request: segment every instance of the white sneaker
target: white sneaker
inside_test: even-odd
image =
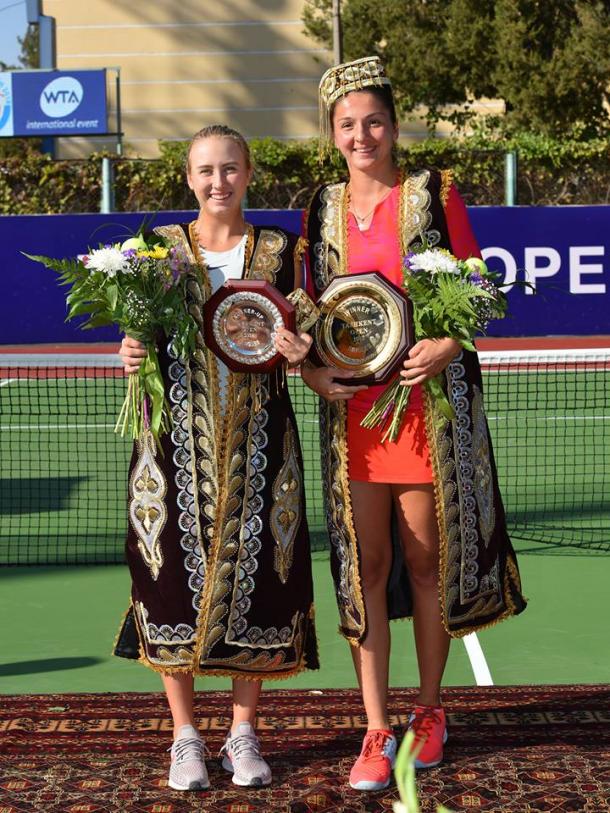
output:
[[[183,725],[179,730],[171,748],[171,761],[168,784],[171,789],[185,791],[204,790],[210,787],[207,769],[205,763],[205,744],[198,731],[192,725]]]
[[[233,774],[232,780],[234,784],[241,786],[259,787],[269,785],[273,779],[269,766],[261,755],[259,741],[250,723],[243,722],[238,725],[236,734],[228,734],[220,753],[224,755],[222,762],[222,767]]]

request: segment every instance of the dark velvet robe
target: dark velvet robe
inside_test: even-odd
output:
[[[159,352],[173,419],[173,430],[162,438],[163,456],[157,452],[149,435],[136,443],[130,471],[127,558],[132,578],[131,604],[119,634],[114,654],[139,659],[157,671],[215,674],[262,679],[283,678],[318,665],[314,617],[310,549],[305,507],[302,456],[289,394],[280,374],[229,373],[225,412],[220,404],[217,359],[204,343],[200,331],[195,352],[185,364],[176,359],[170,344]],[[279,229],[249,226],[244,278],[266,279],[286,295],[294,289],[297,238]],[[157,232],[183,246],[197,271],[189,278],[188,303],[192,314],[202,326],[202,306],[212,293],[206,271],[192,252],[188,226],[158,227]]]
[[[457,418],[448,422],[429,397],[425,396],[426,430],[433,468],[440,547],[440,578],[439,591],[444,626],[451,636],[459,637],[522,611],[525,607],[516,559],[507,531],[488,427],[483,408],[481,373],[476,353],[464,351],[450,363],[444,374],[444,386]],[[331,563],[343,635],[355,644],[361,642],[366,634],[367,624],[360,577],[359,545],[354,526],[348,476],[347,411],[345,402],[320,400],[320,424],[323,478],[331,551]],[[305,219],[309,266],[316,292],[320,293],[336,275],[348,274],[347,215],[348,199],[344,182],[321,187],[314,195]],[[399,232],[402,255],[424,235],[430,245],[451,249],[444,208],[451,180],[450,174],[424,170],[406,178],[402,183],[399,212]],[[400,546],[394,532],[394,560],[388,586],[388,611],[390,619],[412,616],[412,596]]]

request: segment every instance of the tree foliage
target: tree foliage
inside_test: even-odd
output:
[[[12,66],[0,60],[0,71],[9,71],[23,69],[33,69],[39,67],[39,51],[38,30],[37,26],[29,25],[23,37],[16,37],[21,49],[17,66]],[[40,139],[0,138],[0,157],[18,156],[30,150],[39,150],[41,143]]]
[[[39,34],[38,27],[33,25],[29,25],[23,37],[18,37],[18,41],[21,48],[21,52],[19,58],[19,67],[25,69],[35,69],[40,66],[39,49]]]
[[[39,50],[38,27],[29,24],[24,36],[17,36],[17,41],[21,49],[17,65],[11,65],[0,59],[0,71],[9,71],[21,69],[35,69],[39,67]]]
[[[462,126],[473,117],[472,101],[484,97],[504,100],[506,115],[493,124],[507,130],[525,129],[550,135],[568,134],[582,138],[593,137],[608,131],[608,103],[610,99],[610,4],[602,0],[413,0],[344,0],[342,7],[343,48],[346,61],[375,53],[383,59],[394,87],[399,108],[405,114],[425,105],[425,116],[431,128],[443,118]],[[331,48],[331,0],[307,0],[303,15],[306,31],[311,37]]]

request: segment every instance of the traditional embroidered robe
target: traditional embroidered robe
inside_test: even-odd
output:
[[[173,430],[162,438],[163,455],[157,453],[149,437],[137,444],[132,460],[129,483],[129,524],[126,555],[132,576],[132,601],[119,634],[114,654],[139,660],[165,674],[179,671],[269,679],[287,677],[306,668],[318,668],[309,540],[305,509],[302,459],[295,420],[287,389],[280,375],[229,374],[225,410],[220,400],[217,358],[204,344],[200,331],[195,352],[185,364],[176,359],[170,344],[159,352],[173,418]],[[282,231],[249,226],[244,277],[268,280],[286,295],[293,290],[297,238]],[[193,316],[202,326],[202,306],[212,293],[204,266],[188,280],[188,305]],[[188,227],[176,225],[155,230],[182,246],[196,266]]]
[[[488,428],[483,408],[481,373],[476,353],[463,351],[450,363],[444,374],[445,389],[457,416],[453,422],[444,418],[429,397],[425,397],[426,431],[432,461],[440,544],[440,596],[444,626],[452,637],[459,637],[522,611],[525,607],[515,555],[507,531]],[[320,398],[320,429],[325,500],[331,549],[331,563],[343,635],[355,644],[366,636],[367,623],[360,578],[359,546],[353,522],[347,463],[346,402],[330,402]],[[324,186],[315,193],[306,217],[306,235],[309,245],[309,266],[317,294],[337,275],[348,274],[347,215],[348,202],[345,182]],[[443,207],[451,181],[450,174],[423,170],[403,180],[399,210],[399,235],[402,255],[424,235],[429,244],[451,249]],[[388,586],[388,612],[390,618],[412,616],[412,596],[400,546],[394,532],[394,559]]]

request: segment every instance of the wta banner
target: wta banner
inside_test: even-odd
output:
[[[509,306],[508,316],[489,325],[487,335],[494,337],[585,336],[610,334],[610,206],[592,207],[470,207],[469,215],[484,258],[506,283]],[[139,230],[145,221],[147,230],[156,225],[189,221],[196,217],[195,211],[149,213],[136,213],[18,216],[0,216],[1,317],[0,322],[0,344],[116,341],[119,332],[112,328],[80,331],[76,323],[66,323],[65,289],[58,287],[55,273],[24,257],[21,252],[59,257],[73,257],[99,245],[124,240]],[[277,225],[295,233],[301,229],[300,211],[255,210],[246,213],[247,220],[255,224]]]
[[[106,70],[80,71],[17,71],[0,73],[0,137],[25,136],[69,136],[99,134],[107,133],[107,113]]]

